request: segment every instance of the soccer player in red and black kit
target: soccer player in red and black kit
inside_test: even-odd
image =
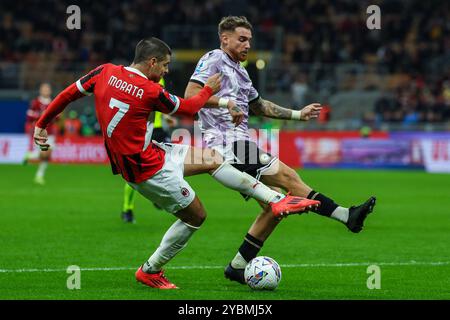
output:
[[[24,163],[25,164],[32,159],[39,159],[39,165],[35,175],[34,182],[37,184],[44,185],[45,181],[44,176],[51,157],[51,149],[44,151],[40,150],[33,142],[33,135],[36,122],[51,102],[52,89],[50,83],[42,83],[39,88],[39,96],[31,101],[30,106],[26,114],[25,132],[30,135],[30,145],[29,150],[25,156]],[[58,130],[57,125],[54,123],[48,127],[48,131],[50,144],[54,145],[55,137]]]
[[[167,73],[171,57],[171,51],[167,44],[155,38],[141,40],[136,46],[134,62],[128,67],[109,63],[99,66],[67,88],[56,97],[36,124],[34,138],[41,149],[48,149],[46,127],[55,116],[64,110],[69,103],[85,95],[95,94],[96,114],[101,127],[105,145],[114,174],[120,174],[130,185],[144,196],[167,211],[175,215],[178,219],[166,232],[158,248],[136,272],[136,279],[147,286],[163,289],[178,288],[165,277],[162,267],[187,245],[188,240],[201,225],[206,217],[206,212],[194,191],[184,179],[184,176],[204,173],[208,173],[225,186],[251,196],[270,205],[275,216],[280,217],[291,213],[304,211],[320,204],[321,202],[297,197],[285,196],[269,188],[249,175],[238,171],[213,150],[196,148],[185,145],[151,142],[152,124],[147,120],[152,119],[152,111],[158,111],[169,114],[183,114],[192,116],[201,109],[209,98],[220,89],[221,76],[217,73],[209,78],[200,92],[189,99],[183,99],[169,93],[156,82]]]

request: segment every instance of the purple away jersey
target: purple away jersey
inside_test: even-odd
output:
[[[248,129],[248,113],[249,109],[248,104],[259,97],[258,92],[253,86],[247,71],[240,63],[232,60],[225,52],[220,49],[216,49],[207,53],[200,59],[190,80],[204,85],[209,77],[221,71],[223,75],[221,89],[215,96],[231,99],[236,102],[237,106],[245,113],[244,119],[241,124],[237,127],[231,122],[232,118],[227,108],[204,108],[199,111],[199,125],[204,137],[204,139],[208,147],[223,145],[238,140],[249,140]]]

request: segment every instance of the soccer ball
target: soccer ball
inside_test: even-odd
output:
[[[281,279],[281,269],[278,263],[273,259],[269,257],[265,256],[260,256],[251,260],[246,266],[244,274],[245,280],[249,287],[256,290],[274,290],[278,285]]]

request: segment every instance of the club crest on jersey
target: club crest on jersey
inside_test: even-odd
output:
[[[262,153],[261,155],[260,153],[259,159],[261,164],[268,164],[270,162],[271,158],[271,156],[266,153]]]
[[[181,194],[185,197],[188,197],[190,194],[189,190],[187,188],[183,187],[181,190]]]

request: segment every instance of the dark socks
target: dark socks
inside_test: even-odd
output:
[[[259,252],[263,245],[263,241],[259,240],[247,233],[242,244],[239,249],[239,252],[246,261],[248,262],[257,256],[258,252]]]
[[[333,200],[320,193],[313,190],[312,190],[308,196],[307,197],[308,199],[317,200],[321,202],[321,205],[317,208],[319,209],[312,210],[312,211],[321,215],[330,217],[333,212],[338,206]]]

